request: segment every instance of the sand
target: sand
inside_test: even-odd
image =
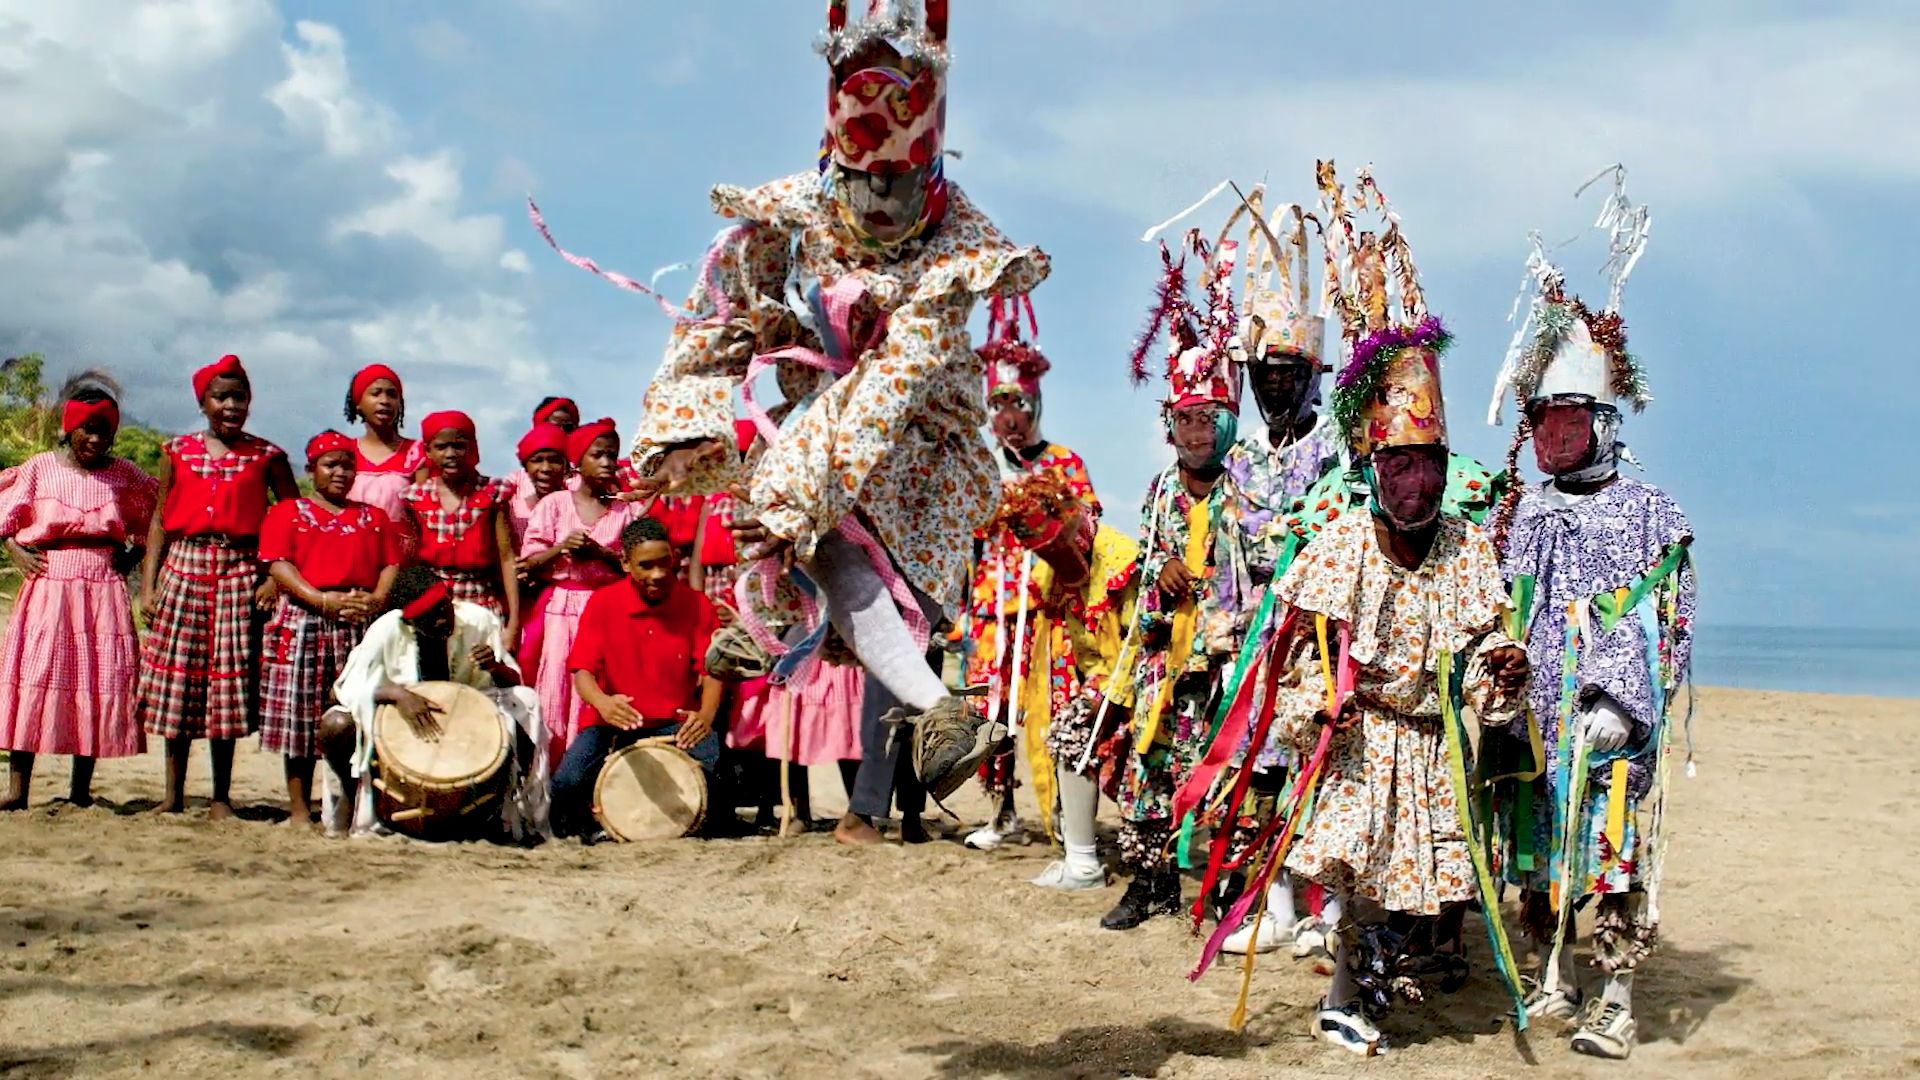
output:
[[[1198,948],[1184,926],[1163,918],[1126,934],[1096,924],[1121,888],[1064,897],[1025,884],[1049,856],[1038,846],[978,855],[951,841],[851,851],[822,835],[585,848],[567,842],[527,851],[480,845],[430,846],[399,840],[331,842],[269,822],[279,814],[279,762],[242,745],[236,794],[249,820],[209,823],[202,808],[168,820],[135,813],[158,795],[158,756],[102,764],[96,789],[113,807],[48,806],[65,788],[65,761],[46,758],[30,811],[0,817],[0,1077],[404,1076],[447,1077],[1011,1078],[1331,1076],[1627,1076],[1629,1068],[1574,1056],[1544,1027],[1517,1041],[1477,950],[1475,979],[1463,993],[1398,1013],[1388,1026],[1402,1048],[1385,1060],[1362,1061],[1305,1037],[1321,982],[1289,959],[1261,964],[1245,1033],[1225,1029],[1238,980],[1228,969],[1186,982]],[[1920,789],[1920,703],[1706,690],[1698,721],[1701,771],[1677,791],[1663,945],[1639,978],[1640,1045],[1630,1066],[1633,1076],[1907,1076],[1919,1073]],[[817,811],[838,812],[837,782],[821,773]],[[961,812],[981,816],[985,806],[970,793]]]

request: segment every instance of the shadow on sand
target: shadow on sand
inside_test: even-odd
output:
[[[943,1058],[933,1066],[933,1075],[946,1080],[999,1076],[1025,1080],[1117,1080],[1124,1077],[1156,1076],[1176,1054],[1225,1060],[1240,1060],[1259,1042],[1258,1038],[1174,1017],[1162,1017],[1139,1026],[1075,1028],[1042,1045],[1028,1046],[1004,1041],[958,1041],[915,1047],[911,1052]]]

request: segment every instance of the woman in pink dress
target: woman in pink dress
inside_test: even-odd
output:
[[[10,787],[0,810],[25,808],[36,754],[74,754],[70,799],[88,806],[95,759],[144,754],[145,738],[132,712],[139,651],[125,575],[140,560],[155,507],[157,482],[130,462],[110,455],[119,423],[118,406],[104,389],[90,387],[76,391],[63,407],[64,447],[35,455],[17,469],[0,499],[0,533],[12,562],[26,577],[0,645],[0,746],[9,752]]]
[[[780,828],[784,836],[806,831],[813,821],[808,768],[814,765],[837,764],[845,791],[851,794],[862,753],[859,727],[863,700],[864,674],[860,668],[822,662],[798,689],[775,687],[763,677],[740,685],[738,704],[726,737],[731,749],[763,752],[770,766],[764,772],[756,825],[769,829],[774,823],[773,808],[780,803],[778,763],[784,757],[788,763],[788,790],[794,805],[794,817]]]
[[[362,421],[365,431],[356,441],[357,473],[348,499],[382,509],[397,522],[403,517],[404,494],[425,460],[424,445],[399,433],[404,420],[404,393],[398,374],[386,365],[376,364],[364,368],[352,378],[343,412],[348,422]]]
[[[522,644],[522,654],[537,661],[531,674],[549,733],[549,759],[556,768],[578,730],[580,706],[566,662],[576,637],[579,619],[592,592],[623,577],[619,553],[621,532],[627,524],[647,515],[649,504],[621,499],[617,470],[620,442],[613,420],[604,419],[581,427],[569,437],[569,456],[582,481],[577,489],[556,491],[541,500],[527,525],[521,566],[551,582],[534,608]]]

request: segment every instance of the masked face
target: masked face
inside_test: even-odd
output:
[[[866,237],[882,244],[896,243],[905,238],[919,221],[926,207],[928,170],[924,165],[899,174],[879,174],[862,172],[835,165],[834,195],[846,212],[847,220]]]
[[[1300,415],[1311,395],[1319,372],[1316,364],[1296,355],[1280,354],[1248,366],[1251,388],[1262,416],[1269,425],[1287,424]]]
[[[1594,427],[1594,406],[1588,402],[1547,401],[1529,409],[1536,462],[1541,471],[1550,476],[1558,476],[1577,471],[1592,463],[1595,448]]]
[[[1237,434],[1237,416],[1216,403],[1173,408],[1168,415],[1169,434],[1181,465],[1190,470],[1207,470],[1219,467]]]
[[[1030,447],[1035,440],[1037,427],[1037,402],[1020,393],[1008,391],[997,393],[991,401],[991,429],[999,444],[1009,451],[1017,453]]]
[[[1447,449],[1438,445],[1415,445],[1380,448],[1371,455],[1375,509],[1393,527],[1402,531],[1418,530],[1431,525],[1439,516],[1446,483]]]

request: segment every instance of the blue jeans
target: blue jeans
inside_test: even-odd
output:
[[[581,835],[593,831],[592,796],[602,765],[612,753],[642,739],[675,735],[682,725],[673,723],[653,728],[623,730],[604,724],[597,724],[582,730],[569,746],[551,781],[551,819],[555,836]],[[710,734],[688,752],[701,765],[711,785],[720,749],[718,734]]]

